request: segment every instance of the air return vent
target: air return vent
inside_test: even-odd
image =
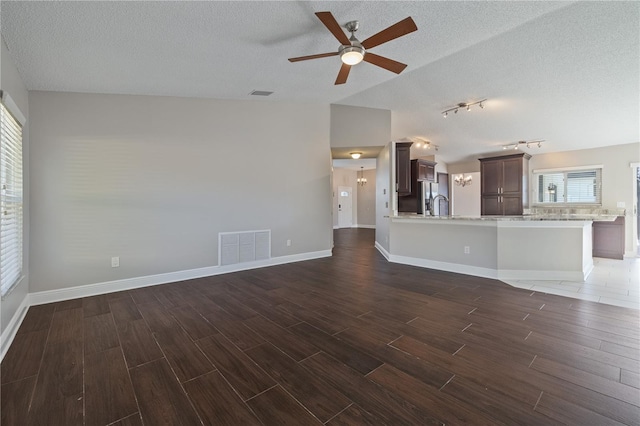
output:
[[[275,92],[270,91],[252,90],[254,91],[250,92],[250,95],[257,96],[268,96],[274,93]]]
[[[253,261],[269,259],[270,257],[271,237],[270,230],[258,230],[256,231],[230,232],[219,233],[219,245],[218,249],[219,257],[219,265],[221,266]]]

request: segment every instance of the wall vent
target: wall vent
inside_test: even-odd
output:
[[[220,266],[269,259],[271,258],[271,234],[270,230],[259,230],[255,231],[229,232],[219,233],[219,243],[218,247],[219,259],[218,263]]]
[[[250,95],[257,96],[268,96],[274,93],[275,92],[270,91],[252,90],[254,91],[250,92]]]

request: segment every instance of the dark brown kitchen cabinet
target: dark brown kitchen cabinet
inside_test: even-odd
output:
[[[399,196],[403,196],[410,195],[412,191],[411,178],[411,171],[410,148],[413,142],[398,142],[396,145],[396,190]]]
[[[429,186],[424,187],[422,182],[435,182],[435,168],[436,162],[420,159],[410,160],[410,179],[411,191],[406,194],[402,194],[398,193],[398,212],[409,212],[421,214],[423,213],[424,206],[423,190],[428,191],[424,196],[428,198]]]
[[[528,174],[529,170],[528,163],[531,155],[524,153],[480,159],[481,165],[481,215],[522,215],[524,207],[528,206]]]
[[[435,168],[436,162],[420,159],[411,160],[412,168],[412,180],[420,182],[422,181],[435,182]]]

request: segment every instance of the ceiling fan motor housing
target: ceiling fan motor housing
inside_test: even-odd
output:
[[[345,27],[351,34],[349,40],[351,44],[349,45],[341,45],[338,50],[343,63],[350,65],[355,65],[363,60],[365,53],[365,49],[353,33],[359,29],[359,21],[350,21],[346,23]]]

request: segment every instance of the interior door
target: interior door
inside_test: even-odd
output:
[[[352,210],[352,188],[348,187],[338,186],[338,228],[348,228],[352,227],[353,223]]]

